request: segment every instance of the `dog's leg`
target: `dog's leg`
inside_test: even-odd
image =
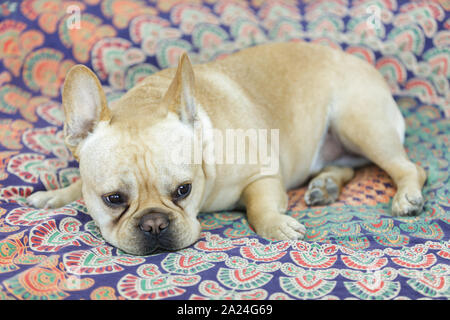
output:
[[[397,188],[397,192],[392,203],[392,214],[396,216],[415,215],[420,213],[424,202],[421,191],[426,179],[426,172],[419,166],[410,161],[403,147],[404,123],[401,115],[392,99],[381,105],[374,104],[375,100],[365,101],[353,108],[347,108],[340,114],[338,122],[336,122],[337,132],[346,149],[358,154],[363,155],[388,173],[393,180]],[[361,107],[364,102],[365,106]]]
[[[343,185],[353,178],[354,174],[353,169],[348,167],[329,166],[324,168],[321,172],[312,179],[309,184],[306,192],[304,198],[307,205],[326,205],[335,202],[338,198]]]
[[[52,208],[58,208],[81,198],[82,195],[81,190],[82,183],[81,182],[81,178],[74,183],[65,188],[47,191],[40,191],[35,193],[31,195],[27,198],[27,202],[30,206],[47,209]]]
[[[292,217],[284,215],[287,208],[288,200],[287,194],[279,178],[268,177],[262,178],[248,185],[243,191],[242,198],[247,210],[247,216],[250,224],[255,230],[257,234],[263,237],[279,240],[291,240],[303,238],[305,231],[305,227]]]
[[[377,143],[368,143],[361,146],[362,152],[372,161],[388,173],[393,180],[397,188],[397,192],[394,197],[392,203],[392,214],[395,216],[410,216],[419,214],[421,212],[424,202],[421,190],[426,179],[426,173],[424,169],[410,161],[398,136],[394,134],[390,135],[385,133],[380,133],[379,140],[384,142],[384,146]]]

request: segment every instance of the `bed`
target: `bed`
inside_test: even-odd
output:
[[[450,295],[450,206],[449,180],[450,140],[450,22],[448,1],[353,0],[307,1],[148,0],[87,0],[81,1],[25,0],[20,2],[7,0],[0,3],[0,300],[33,299],[221,299],[258,300],[315,299],[336,300],[359,299],[448,299]],[[289,214],[307,227],[306,237],[300,241],[271,241],[257,236],[249,225],[245,213],[236,211],[201,213],[202,237],[187,249],[147,256],[131,256],[109,245],[101,236],[81,199],[62,208],[45,210],[28,207],[25,198],[35,191],[65,187],[79,178],[78,165],[63,143],[63,116],[60,91],[65,75],[71,66],[80,62],[93,69],[100,79],[111,103],[140,80],[161,69],[176,66],[180,53],[187,50],[193,63],[220,59],[239,49],[272,41],[309,41],[342,50],[366,60],[380,71],[389,85],[407,124],[405,146],[412,161],[424,167],[429,175],[423,191],[426,201],[422,213],[415,217],[392,217],[389,212],[395,187],[387,174],[373,165],[358,169],[355,178],[345,186],[337,202],[329,206],[307,207],[303,198],[305,187],[289,191]]]

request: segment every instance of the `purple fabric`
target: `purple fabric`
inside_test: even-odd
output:
[[[449,261],[450,257],[449,145],[450,9],[445,1],[398,1],[394,0],[350,1],[251,1],[247,2],[219,1],[142,1],[90,0],[80,1],[26,0],[21,2],[3,1],[0,5],[0,299],[423,299],[448,299],[450,295]],[[194,63],[218,59],[240,49],[269,41],[309,41],[331,46],[357,56],[376,66],[389,84],[407,123],[406,146],[409,157],[427,170],[428,178],[423,191],[426,202],[422,213],[416,217],[392,217],[389,212],[395,188],[389,177],[374,165],[360,169],[353,180],[345,187],[337,203],[324,207],[307,207],[303,201],[304,187],[290,191],[289,214],[305,225],[308,231],[304,240],[272,242],[255,235],[242,212],[202,213],[199,217],[203,230],[202,236],[194,245],[180,251],[143,257],[126,255],[104,241],[80,200],[59,209],[41,210],[28,207],[24,199],[34,191],[64,187],[79,178],[78,165],[63,143],[62,130],[63,119],[60,90],[68,69],[79,62],[93,69],[102,81],[109,101],[113,101],[140,80],[158,70],[176,65],[179,54],[186,49]]]

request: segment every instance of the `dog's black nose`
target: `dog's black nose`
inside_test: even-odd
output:
[[[163,230],[167,229],[170,223],[169,219],[167,215],[168,214],[160,213],[150,213],[145,215],[140,219],[140,221],[139,226],[142,231],[158,236]]]

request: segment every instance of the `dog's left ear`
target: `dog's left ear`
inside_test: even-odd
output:
[[[186,52],[180,56],[177,70],[175,76],[166,93],[162,101],[165,106],[171,111],[175,112],[183,122],[193,124],[197,117],[197,110],[195,104],[195,85],[194,72],[191,63]]]
[[[106,98],[100,82],[94,73],[87,67],[83,65],[77,65],[72,67],[66,77],[63,89],[62,97],[65,116],[64,132],[66,144],[73,152],[76,148],[95,128],[100,121],[110,121],[111,117],[107,104]]]

